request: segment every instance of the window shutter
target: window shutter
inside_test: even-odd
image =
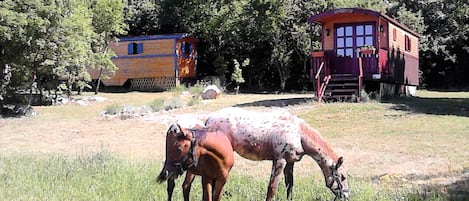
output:
[[[143,43],[139,43],[137,46],[137,54],[139,54],[143,53]]]
[[[135,43],[129,43],[128,46],[128,52],[129,56],[130,54],[134,54],[133,48],[133,44]]]
[[[405,35],[405,50],[407,51],[411,51],[411,41],[409,36],[407,35]]]

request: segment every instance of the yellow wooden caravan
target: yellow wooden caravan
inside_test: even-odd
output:
[[[114,76],[108,73],[109,79],[103,79],[102,82],[105,86],[122,86],[129,87],[133,89],[167,89],[179,85],[180,81],[187,80],[196,79],[197,73],[197,47],[196,45],[197,39],[187,34],[173,34],[169,35],[144,36],[134,37],[128,37],[120,38],[119,43],[115,44],[111,44],[111,49],[115,52],[116,56],[111,59],[118,68]],[[92,79],[98,79],[99,69],[88,69]]]

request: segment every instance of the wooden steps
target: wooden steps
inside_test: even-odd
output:
[[[355,75],[349,74],[333,74],[327,85],[326,84],[323,99],[326,100],[347,101],[350,100],[355,101],[359,101],[359,77]]]

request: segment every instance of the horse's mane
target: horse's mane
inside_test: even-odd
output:
[[[324,140],[319,131],[315,129],[309,125],[302,119],[301,119],[297,117],[295,118],[301,131],[301,132],[304,136],[302,136],[302,141],[304,137],[308,138],[307,139],[312,141],[312,148],[316,150],[313,150],[319,154],[325,155],[329,157],[335,162],[339,159],[335,153],[330,145]]]

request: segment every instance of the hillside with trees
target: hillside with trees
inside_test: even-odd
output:
[[[359,7],[382,12],[396,19],[420,34],[420,75],[422,88],[450,90],[469,89],[469,7],[465,1],[457,0],[447,1],[405,0],[360,0],[356,1],[332,0],[232,0],[209,1],[195,0],[190,1],[176,0],[82,0],[5,0],[0,3],[0,79],[12,74],[7,86],[2,80],[0,99],[1,104],[7,90],[25,86],[31,90],[33,85],[38,88],[61,88],[69,93],[73,87],[81,90],[92,85],[85,67],[90,67],[115,71],[116,67],[111,60],[113,53],[109,48],[110,43],[118,42],[116,37],[128,35],[132,36],[177,33],[191,33],[199,39],[198,59],[199,75],[200,80],[206,76],[219,76],[225,85],[250,90],[268,90],[277,91],[310,89],[309,72],[310,60],[309,53],[312,48],[317,49],[320,43],[318,30],[309,31],[308,17],[330,9],[350,7]],[[243,61],[248,59],[250,63],[242,68],[243,83],[233,82],[232,75],[235,69],[235,61]],[[58,78],[66,81],[57,86],[49,83]],[[6,72],[6,65],[10,71]]]

